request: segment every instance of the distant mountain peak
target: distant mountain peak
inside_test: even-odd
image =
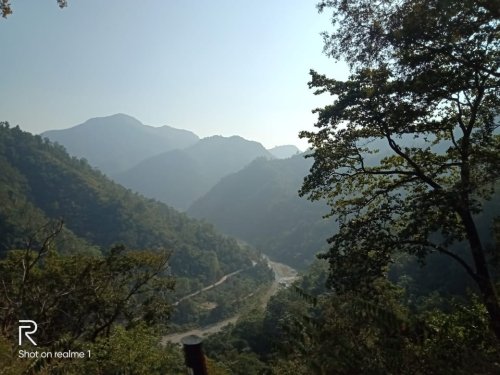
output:
[[[239,136],[226,137],[219,135],[202,138],[197,143],[176,152],[171,151],[150,157],[134,167],[116,176],[118,182],[147,196],[160,200],[181,210],[185,210],[194,201],[207,192],[222,178],[243,168],[257,158],[263,158],[272,159],[273,157],[260,143],[247,140]]]
[[[99,116],[95,118],[110,118],[127,119],[132,119],[139,122],[136,118],[130,115],[123,113],[118,113],[114,114],[106,116]]]
[[[273,156],[279,159],[285,159],[301,153],[302,151],[295,146],[293,145],[280,145],[282,146],[277,146],[267,150],[273,155]]]
[[[132,116],[122,113],[119,113],[111,115],[91,118],[81,124],[74,126],[75,127],[102,126],[100,127],[107,126],[114,126],[118,125],[123,127],[124,126],[144,126],[139,120]]]
[[[227,136],[219,135],[211,135],[213,136],[208,136],[204,138],[201,139],[201,141],[206,141],[219,140],[224,141],[237,140],[241,140],[245,141],[252,142],[252,141],[246,139],[238,135]]]
[[[65,146],[69,153],[74,156],[86,158],[92,165],[97,167],[110,176],[127,169],[152,156],[175,149],[189,147],[198,141],[200,137],[189,131],[175,128],[168,126],[156,127],[145,125],[134,117],[123,113],[119,113],[108,116],[91,118],[83,123],[67,129],[46,131],[42,135]]]

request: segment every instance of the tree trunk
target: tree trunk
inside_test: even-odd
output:
[[[488,268],[484,252],[478,232],[470,211],[465,209],[459,213],[464,224],[467,236],[474,262],[476,271],[476,278],[475,280],[479,288],[485,305],[490,317],[490,325],[497,338],[500,340],[500,307],[499,302]]]

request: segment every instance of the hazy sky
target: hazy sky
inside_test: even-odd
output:
[[[71,127],[88,119],[121,112],[135,117],[146,124],[155,126],[168,125],[193,131],[201,137],[218,134],[227,136],[236,134],[262,143],[267,147],[290,143],[305,148],[306,142],[298,140],[297,134],[301,129],[312,129],[315,118],[311,110],[330,101],[329,97],[315,97],[307,85],[311,68],[335,78],[344,79],[348,72],[343,64],[337,64],[322,53],[321,31],[330,30],[329,15],[316,13],[316,1],[300,0],[210,0],[147,0],[70,0],[67,8],[60,10],[54,0],[12,0],[13,14],[6,19],[0,19],[0,118],[31,132],[39,133],[45,130]]]

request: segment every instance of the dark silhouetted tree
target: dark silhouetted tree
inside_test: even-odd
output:
[[[476,283],[489,314],[493,331],[500,339],[500,308],[485,250],[475,217],[494,194],[500,171],[500,137],[498,133],[500,106],[500,23],[498,2],[423,0],[385,1],[361,0],[353,1],[334,0],[320,2],[318,10],[332,9],[333,33],[324,33],[325,53],[336,59],[343,58],[350,64],[352,74],[346,82],[328,78],[313,71],[310,86],[319,94],[326,92],[333,96],[333,104],[314,110],[318,114],[317,131],[305,131],[300,134],[310,142],[314,164],[300,192],[314,201],[326,197],[340,226],[339,233],[329,239],[330,251],[322,256],[330,261],[330,284],[338,291],[364,288],[373,280],[384,275],[396,252],[408,252],[423,260],[429,253],[440,253],[459,263]],[[459,246],[468,248],[468,255],[456,251]]]

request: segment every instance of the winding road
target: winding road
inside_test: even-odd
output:
[[[282,263],[271,261],[266,255],[265,257],[269,266],[273,271],[276,278],[268,290],[261,299],[262,306],[266,306],[271,297],[277,293],[280,288],[291,286],[291,283],[297,279],[298,275],[296,270]],[[182,338],[189,335],[206,336],[219,332],[225,327],[230,324],[235,324],[240,315],[237,315],[232,317],[207,326],[202,327],[179,333],[171,334],[163,337],[162,344],[170,343],[179,344]],[[215,283],[208,286],[200,290],[182,298],[174,304],[174,306],[183,300],[194,296],[202,292],[202,291],[210,289],[225,282],[228,278],[242,271],[243,270],[239,270],[224,276]]]
[[[197,291],[185,296],[181,298],[173,304],[173,306],[177,306],[178,304],[184,300],[188,299],[197,295],[203,292],[211,289],[221,284],[227,280],[229,278],[243,271],[243,269],[239,269],[239,270],[233,272],[225,275],[221,277],[218,281],[203,288]]]

